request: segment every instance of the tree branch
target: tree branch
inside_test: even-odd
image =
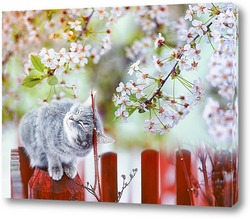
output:
[[[92,108],[93,114],[93,122],[94,126],[93,131],[93,142],[94,160],[95,178],[93,190],[95,191],[97,186],[98,186],[99,198],[99,200],[102,200],[101,187],[99,173],[98,157],[97,144],[97,134],[96,121],[95,108],[95,104],[93,92],[91,91]]]
[[[175,64],[171,70],[166,77],[166,78],[161,81],[161,85],[160,86],[149,99],[144,102],[147,105],[151,105],[152,101],[156,96],[160,94],[162,88],[171,75],[176,71],[176,67],[178,66],[179,62],[179,60],[177,60]],[[212,22],[211,22],[205,27],[207,27],[207,31],[203,34],[205,35],[208,31],[209,33],[210,27],[212,24]],[[198,39],[199,35],[197,34],[193,40],[190,42],[193,43]],[[180,59],[183,55],[183,53],[179,54],[177,58]]]
[[[77,38],[77,42],[79,40],[84,33],[87,28],[91,18],[93,16],[94,10],[93,8],[93,10],[89,16],[87,17],[86,22],[82,29]]]

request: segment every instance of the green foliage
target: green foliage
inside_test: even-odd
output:
[[[51,86],[53,86],[57,84],[58,82],[58,78],[54,75],[49,77],[48,76],[47,83]]]
[[[31,61],[35,69],[40,72],[44,72],[45,67],[43,63],[42,65],[41,59],[37,56],[33,55],[31,55]]]
[[[35,86],[41,82],[42,80],[41,76],[37,75],[35,75],[31,74],[33,75],[28,75],[24,80],[22,83],[23,86],[29,88],[31,88]]]
[[[133,113],[134,113],[137,108],[137,107],[132,106],[127,108],[129,109],[127,110],[129,114],[130,117]]]

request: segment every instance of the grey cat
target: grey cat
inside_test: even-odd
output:
[[[47,167],[50,177],[55,180],[60,180],[64,172],[71,178],[75,177],[77,173],[76,165],[77,163],[77,157],[84,157],[89,154],[93,146],[93,130],[94,126],[93,119],[92,100],[90,96],[83,104],[60,100],[31,111],[24,115],[20,124],[20,137],[30,159],[30,163],[31,167]],[[104,134],[102,122],[99,115],[96,106],[95,109],[95,113],[97,133],[97,140],[99,144],[112,143],[113,139]]]

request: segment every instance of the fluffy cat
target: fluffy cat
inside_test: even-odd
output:
[[[50,177],[55,180],[60,180],[64,172],[71,178],[75,177],[77,173],[76,167],[77,161],[76,157],[84,157],[89,154],[89,153],[93,147],[93,130],[94,126],[93,119],[93,114],[91,96],[82,104],[63,100],[54,102],[31,111],[24,115],[20,124],[20,137],[23,144],[30,159],[30,163],[31,167],[47,167]],[[102,122],[99,115],[96,106],[95,108],[95,113],[97,133],[97,140],[99,144],[112,143],[113,139],[109,138],[104,134]]]

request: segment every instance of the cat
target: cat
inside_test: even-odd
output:
[[[93,116],[92,99],[90,95],[87,100],[83,104],[79,103],[74,103],[68,100],[59,100],[30,111],[23,116],[20,123],[20,138],[21,142],[25,148],[30,161],[30,167],[43,167],[47,168],[49,174],[52,179],[57,181],[61,179],[64,173],[70,178],[74,178],[77,173],[76,164],[77,166],[77,157],[84,157],[89,154],[93,147],[93,127],[94,129]],[[99,144],[112,143],[114,140],[104,134],[103,125],[95,103],[95,118],[97,134],[97,141]]]

